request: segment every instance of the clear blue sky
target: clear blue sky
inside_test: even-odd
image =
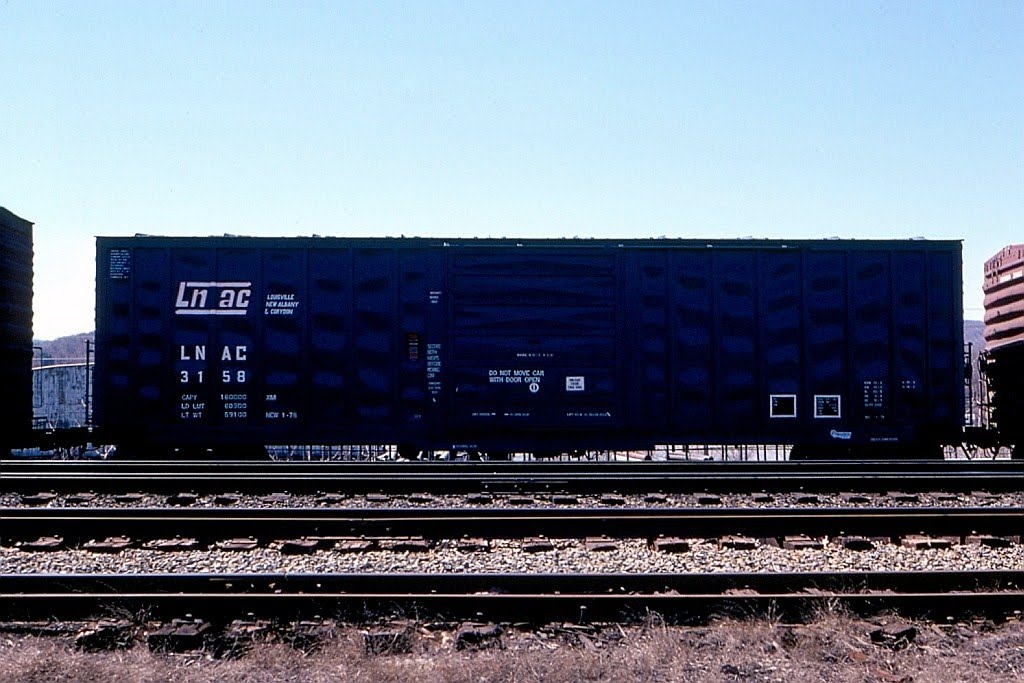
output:
[[[965,246],[965,303],[968,317],[980,318],[981,263],[1005,244],[1024,240],[1024,2],[640,2],[427,2],[52,2],[0,0],[0,204],[36,223],[35,333],[38,339],[93,329],[94,235],[163,234],[523,236],[892,237],[963,238]]]

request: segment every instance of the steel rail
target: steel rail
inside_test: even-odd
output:
[[[118,535],[146,539],[182,536],[204,540],[251,536],[266,540],[315,536],[338,537],[416,536],[430,538],[519,538],[542,535],[551,538],[582,538],[590,535],[617,538],[654,538],[659,536],[704,537],[735,535],[778,537],[791,535],[893,537],[915,534],[962,536],[978,534],[1018,536],[1024,528],[1024,508],[978,508],[918,507],[862,508],[487,508],[149,508],[0,508],[0,540],[29,540],[44,536],[61,536],[67,543]]]
[[[807,618],[813,611],[838,607],[862,614],[894,610],[906,617],[935,618],[973,614],[1004,616],[1024,610],[1024,572],[973,572],[738,574],[438,574],[288,575],[281,574],[185,575],[82,574],[70,575],[0,575],[0,619],[78,619],[113,615],[143,614],[152,620],[188,616],[219,624],[242,618],[374,617],[399,612],[405,616],[526,621],[540,624],[559,620],[575,622],[641,619],[652,611],[674,621],[702,621],[719,614],[748,616],[770,612],[779,618]]]
[[[178,468],[200,472],[228,471],[233,472],[269,471],[276,469],[317,473],[325,471],[393,473],[507,471],[581,472],[598,470],[631,472],[640,469],[716,474],[725,469],[733,472],[752,471],[768,471],[826,473],[905,472],[914,473],[981,472],[1024,472],[1024,461],[980,459],[970,460],[842,460],[820,461],[707,461],[699,460],[635,461],[541,460],[525,462],[491,461],[333,461],[157,460],[72,460],[12,459],[4,462],[4,469],[102,471],[161,471]]]
[[[1020,462],[1000,461],[825,463],[732,463],[654,462],[618,463],[596,462],[574,463],[361,463],[173,462],[5,461],[0,468],[0,491],[31,492],[42,490],[108,492],[142,490],[156,493],[184,491],[211,492],[242,490],[249,492],[291,491],[296,493],[326,491],[353,493],[377,491],[400,492],[430,491],[435,493],[565,491],[580,493],[607,492],[661,492],[838,491],[880,492],[895,489],[911,492],[938,490],[965,491],[982,488],[992,491],[1024,491],[1024,468]]]

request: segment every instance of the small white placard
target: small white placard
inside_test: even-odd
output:
[[[841,418],[841,395],[814,395],[814,418],[819,419],[823,418],[830,419],[837,419]],[[839,439],[844,437],[835,437]]]
[[[585,376],[566,376],[566,391],[585,391]]]

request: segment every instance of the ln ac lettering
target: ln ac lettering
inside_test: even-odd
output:
[[[237,345],[233,347],[224,345],[220,356],[220,360],[225,361],[247,361],[247,345]],[[180,360],[194,360],[201,361],[206,359],[206,345],[196,345],[190,348],[186,345],[180,345]]]
[[[228,361],[232,360],[239,361],[243,361],[247,360],[247,347],[244,345],[234,346],[234,357],[232,357],[232,349],[228,346],[224,346],[221,356],[221,361]]]
[[[205,360],[206,356],[206,345],[195,345],[192,352],[193,355],[189,355],[189,351],[187,345],[180,345],[180,360]]]
[[[219,304],[219,308],[247,308],[249,300],[252,291],[247,289],[237,290],[226,289],[221,292]]]
[[[180,283],[178,297],[176,304],[176,308],[189,308],[198,309],[205,308],[208,294],[208,290],[204,289],[193,289],[191,292],[191,298],[186,300],[186,283]]]
[[[175,313],[179,315],[244,315],[247,311],[251,297],[251,282],[205,282],[181,281],[179,285],[175,306]],[[210,302],[215,297],[216,307],[209,306]],[[215,294],[211,297],[210,290],[214,290]]]

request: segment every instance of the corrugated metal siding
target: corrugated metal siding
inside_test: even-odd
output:
[[[928,254],[927,311],[927,335],[929,385],[926,393],[931,399],[928,414],[928,422],[937,428],[953,424],[959,425],[963,423],[965,412],[963,400],[963,376],[962,260],[959,250],[954,253],[935,251]]]
[[[839,251],[822,251],[808,250],[804,257],[804,281],[806,286],[803,304],[805,315],[805,354],[802,365],[805,374],[802,393],[798,395],[798,419],[806,423],[813,414],[813,395],[845,395],[849,404],[851,396],[849,389],[847,336],[850,317],[848,311],[846,253]]]
[[[669,306],[667,252],[652,251],[636,253],[635,267],[621,268],[624,272],[623,293],[619,298],[620,320],[628,320],[626,293],[635,292],[631,298],[637,303],[637,325],[621,326],[619,343],[623,350],[635,349],[637,366],[635,373],[623,369],[622,392],[633,419],[633,428],[640,431],[661,427],[668,419],[670,398],[670,367],[668,363],[670,346],[669,323],[670,310]],[[619,357],[630,357],[627,351]]]
[[[32,370],[33,397],[33,416],[35,420],[42,421],[47,429],[61,429],[85,427],[88,423],[87,398],[89,394],[88,386],[92,376],[85,363],[39,367]]]
[[[896,375],[898,396],[893,412],[896,419],[908,421],[917,421],[925,419],[928,406],[928,395],[924,393],[927,382],[926,372],[928,357],[926,290],[927,253],[907,253],[892,254],[892,315],[894,323],[893,342],[891,351]]]
[[[1024,244],[1006,246],[998,253],[985,262],[984,294],[984,317],[985,327],[984,336],[987,350],[1024,343]]]
[[[1020,445],[1024,434],[1024,245],[1016,244],[1005,247],[985,262],[984,332],[986,356],[985,370],[993,408],[991,417],[994,427],[998,429],[1005,443]]]
[[[410,339],[425,337],[426,275],[423,254],[390,248],[355,248],[338,240],[331,249],[294,248],[285,241],[249,242],[234,248],[231,240],[211,244],[200,240],[182,248],[152,242],[112,241],[109,249],[101,239],[99,263],[97,368],[102,381],[97,388],[96,422],[103,428],[130,438],[180,444],[339,442],[390,442],[398,429],[423,429],[425,356],[401,357]],[[110,276],[110,251],[130,252],[116,258],[131,264],[122,275]],[[247,302],[228,315],[222,301]]]
[[[811,243],[802,248],[744,251],[680,251],[669,254],[673,292],[673,424],[668,425],[669,432],[682,428],[692,434],[729,439],[776,437],[788,441],[829,440],[833,431],[865,439],[907,438],[927,425],[941,426],[944,436],[956,435],[962,401],[958,385],[960,344],[959,251],[944,253],[929,246],[918,250],[865,250]],[[796,416],[783,419],[769,416],[772,395],[795,396]],[[815,397],[839,396],[839,418],[815,417]],[[930,262],[931,280],[925,280],[924,267]]]
[[[744,251],[712,252],[713,302],[713,333],[717,347],[715,357],[716,391],[715,402],[715,429],[720,432],[726,430],[726,425],[739,436],[755,431],[757,425],[750,422],[750,418],[758,414],[756,398],[759,393],[756,336],[758,331],[757,284],[756,253]]]
[[[348,398],[350,384],[348,380],[350,351],[352,343],[351,304],[352,299],[351,254],[347,248],[315,252],[309,260],[309,307],[305,316],[309,326],[309,397],[308,420],[311,425],[333,425],[340,429],[351,422],[351,403]]]
[[[712,391],[716,380],[714,355],[717,340],[714,336],[712,297],[712,263],[707,253],[700,251],[670,252],[670,303],[672,314],[670,328],[675,371],[670,391],[674,408],[671,423],[681,430],[694,434],[697,439],[708,439],[714,432],[714,416],[715,398]]]
[[[755,407],[762,413],[771,406],[770,395],[793,395],[799,397],[803,391],[801,354],[803,321],[802,310],[802,265],[800,252],[788,250],[758,254],[760,317],[758,347],[764,350],[760,358],[761,391]],[[765,433],[778,437],[786,434],[786,424],[775,420],[761,418],[759,425]],[[809,407],[797,404],[797,417],[801,417]]]

